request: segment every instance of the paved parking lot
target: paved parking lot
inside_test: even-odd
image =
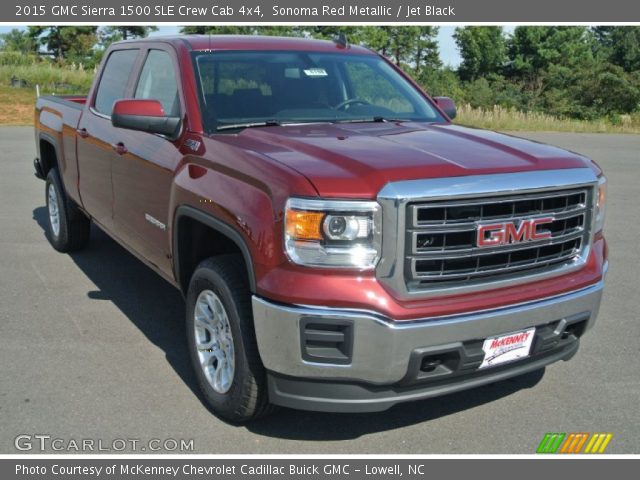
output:
[[[97,229],[93,232],[91,248],[71,256],[55,253],[45,238],[44,183],[33,177],[31,161],[34,156],[33,129],[25,127],[0,128],[0,424],[0,453],[15,453],[14,438],[20,434],[43,434],[66,440],[92,438],[110,447],[115,439],[140,439],[142,446],[150,439],[193,439],[196,453],[291,453],[533,453],[545,432],[613,432],[609,453],[640,453],[640,318],[636,302],[640,296],[639,202],[640,186],[640,135],[534,134],[526,136],[588,154],[603,166],[610,180],[606,231],[610,245],[610,273],[599,320],[572,361],[550,366],[543,372],[438,399],[400,405],[385,413],[353,415],[323,414],[285,410],[250,426],[235,427],[218,420],[203,406],[188,362],[183,329],[183,304],[179,293]]]

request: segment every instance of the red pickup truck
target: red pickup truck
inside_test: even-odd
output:
[[[39,97],[36,108],[36,175],[45,180],[50,242],[61,253],[86,247],[92,221],[185,295],[187,341],[199,383],[214,412],[230,421],[248,421],[266,413],[271,405],[322,411],[381,411],[397,403],[453,392],[515,376],[573,356],[584,333],[593,325],[599,308],[608,258],[603,232],[606,180],[597,164],[579,154],[501,134],[452,125],[456,107],[447,97],[431,98],[403,72],[380,55],[344,41],[222,36],[186,36],[120,42],[110,46],[88,97]]]

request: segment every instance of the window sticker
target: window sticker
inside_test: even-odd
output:
[[[306,76],[311,77],[324,77],[328,76],[328,75],[325,69],[321,68],[312,68],[308,69],[304,69],[303,71]]]

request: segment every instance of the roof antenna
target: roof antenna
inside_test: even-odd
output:
[[[344,32],[340,32],[337,36],[333,38],[334,43],[335,43],[343,48],[348,48],[349,44],[346,36]]]

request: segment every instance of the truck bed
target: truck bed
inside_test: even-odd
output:
[[[49,95],[45,96],[38,97],[37,105],[49,103],[53,103],[66,106],[78,110],[82,110],[86,102],[86,96],[70,95]]]
[[[80,122],[86,101],[86,97],[75,95],[67,95],[63,96],[42,96],[37,99],[35,113],[35,120],[36,138],[41,139],[38,143],[38,158],[36,164],[41,161],[46,162],[53,155],[57,158],[59,172],[68,188],[67,193],[76,203],[80,203],[78,189],[71,186],[77,186],[78,178],[78,169],[76,157],[76,131]],[[53,154],[47,150],[41,151],[41,142],[56,146],[56,152]],[[46,172],[46,167],[41,169]]]

